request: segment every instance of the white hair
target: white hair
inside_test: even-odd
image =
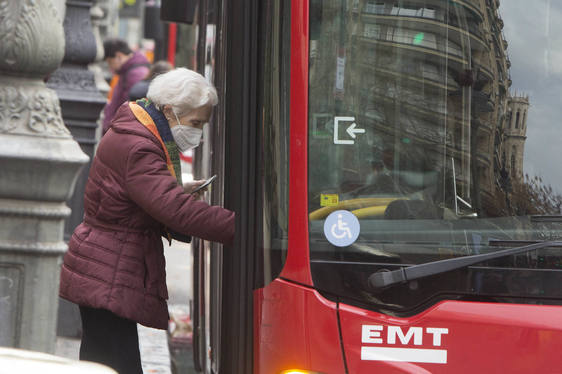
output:
[[[176,68],[166,73],[159,75],[153,79],[149,86],[147,96],[161,111],[164,105],[170,105],[179,116],[184,115],[195,109],[207,105],[215,106],[218,102],[218,96],[215,87],[197,72],[184,68]]]

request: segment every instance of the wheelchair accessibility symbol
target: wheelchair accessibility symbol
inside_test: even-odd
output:
[[[342,247],[348,246],[354,243],[358,238],[360,231],[360,225],[358,220],[355,215],[348,211],[344,210],[338,210],[331,213],[326,219],[324,223],[324,233],[328,241],[335,246]]]

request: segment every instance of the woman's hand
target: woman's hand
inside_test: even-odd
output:
[[[202,198],[203,194],[207,189],[209,187],[206,187],[194,193],[192,191],[205,182],[205,180],[194,180],[196,181],[192,181],[183,183],[183,186],[184,192],[191,194],[198,200]]]

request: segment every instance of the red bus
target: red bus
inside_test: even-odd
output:
[[[557,163],[560,159],[562,70],[561,53],[562,5],[555,1],[496,0],[199,0],[197,68],[216,84],[221,99],[194,160],[195,178],[219,175],[208,198],[237,212],[237,240],[230,249],[199,241],[194,244],[194,359],[198,370],[207,373],[497,373],[549,373],[562,371],[562,251],[562,170]]]

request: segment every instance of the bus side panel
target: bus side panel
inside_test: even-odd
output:
[[[562,315],[560,307],[449,301],[444,301],[418,315],[408,318],[393,317],[346,305],[340,304],[340,314],[343,342],[349,373],[459,373],[550,373],[559,371],[562,366],[562,356],[559,351],[562,341]]]
[[[254,374],[276,374],[284,370],[294,369],[309,370],[326,374],[344,374],[345,371],[340,342],[337,317],[337,304],[324,299],[317,291],[278,279],[265,287],[254,292],[254,301],[255,319],[254,323],[255,341],[255,357]]]

